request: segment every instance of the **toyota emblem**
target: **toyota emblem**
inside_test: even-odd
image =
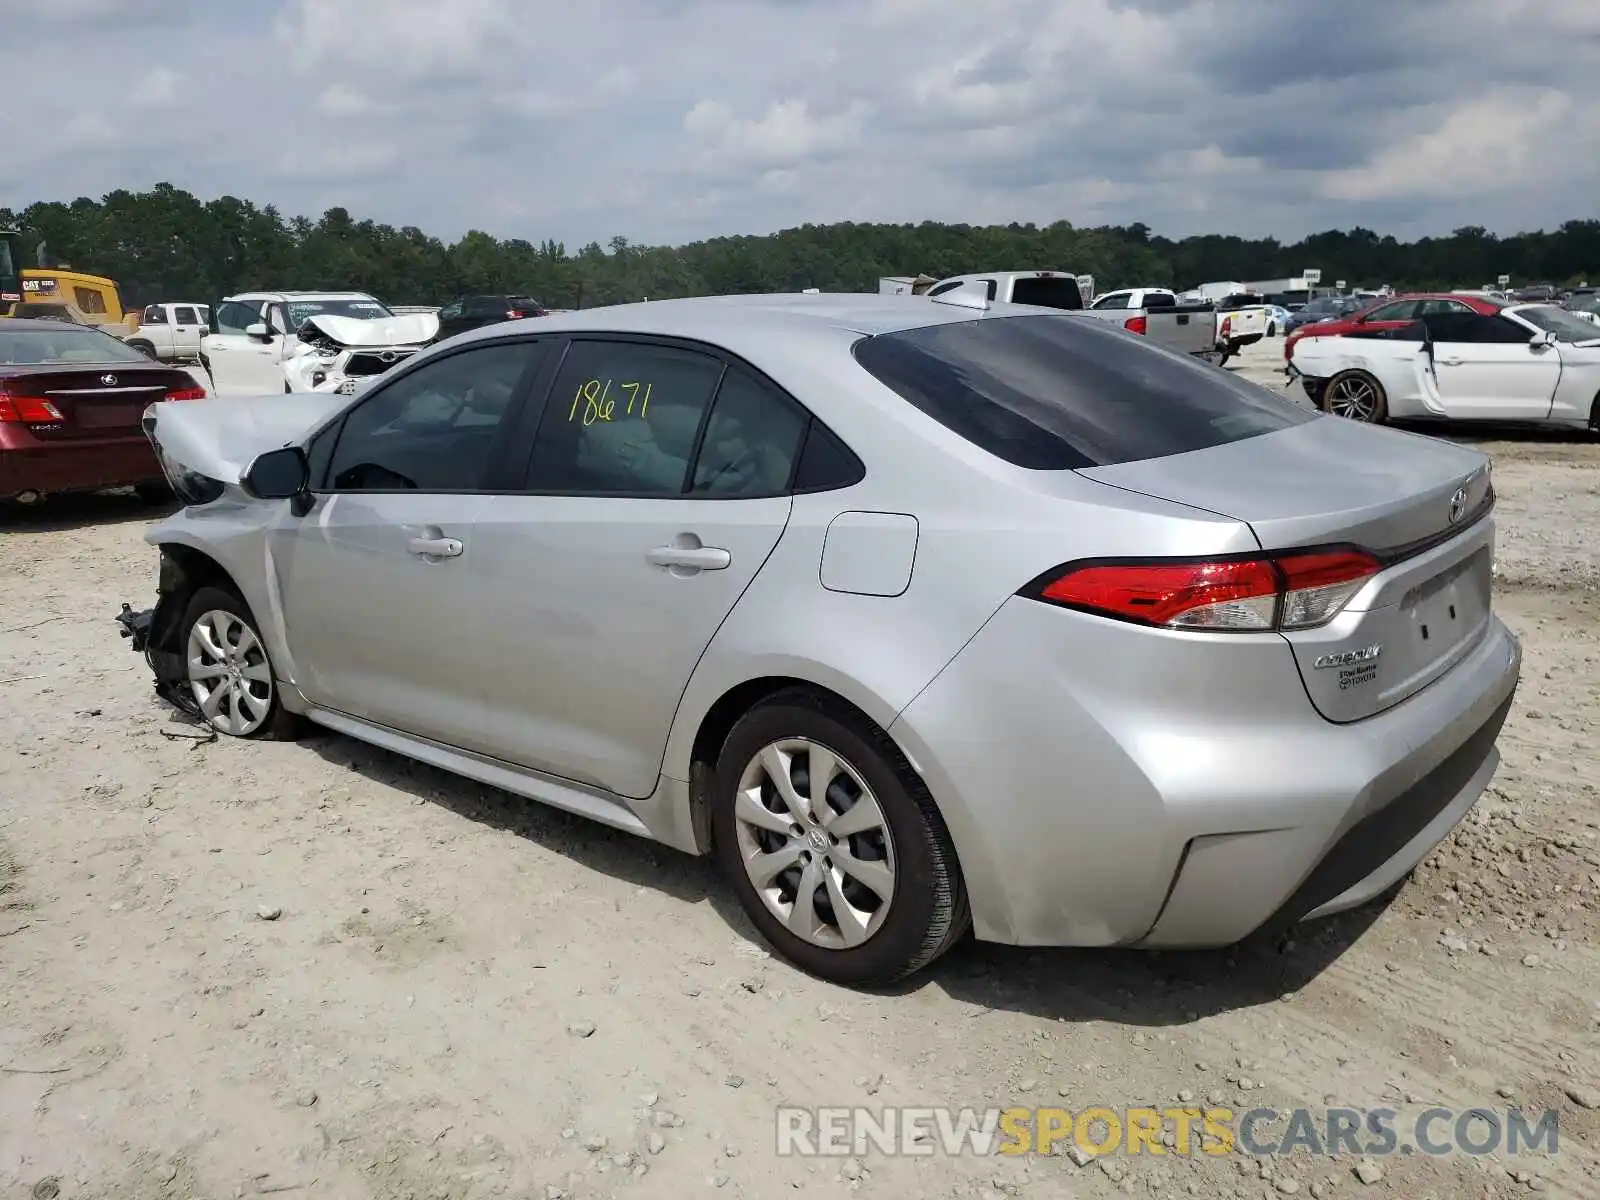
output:
[[[100,381],[104,386],[111,387],[116,385],[118,381],[118,377],[112,373],[101,376]]]
[[[399,355],[395,351],[389,350],[384,350],[378,356],[380,361],[386,364],[391,364],[398,360]]]
[[[1467,492],[1465,488],[1460,488],[1450,498],[1448,513],[1448,522],[1453,525],[1459,522],[1465,514],[1467,506]]]

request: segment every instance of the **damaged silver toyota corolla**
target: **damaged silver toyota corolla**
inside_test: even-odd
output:
[[[159,604],[123,620],[166,694],[226,735],[285,735],[302,719],[692,853],[715,853],[755,927],[796,964],[841,983],[885,982],[925,966],[963,935],[1022,945],[1215,946],[1364,903],[1391,888],[1463,818],[1496,770],[1496,740],[1518,681],[1520,649],[1490,608],[1494,497],[1486,458],[1458,445],[1320,415],[1215,369],[1071,313],[946,298],[800,295],[667,301],[497,324],[419,352],[353,399],[317,393],[152,406],[145,426],[186,509],[146,534],[162,550]]]

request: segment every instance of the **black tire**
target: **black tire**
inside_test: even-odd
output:
[[[1266,336],[1270,338],[1277,336],[1277,326],[1275,322],[1272,322],[1267,325]]]
[[[894,982],[924,968],[952,947],[970,928],[970,911],[953,844],[947,828],[928,791],[889,737],[839,702],[805,689],[792,689],[777,694],[750,711],[731,730],[717,759],[712,782],[712,822],[715,853],[749,919],[778,953],[815,976],[846,986],[875,986]],[[877,799],[892,841],[895,864],[893,894],[880,926],[859,946],[830,949],[793,934],[765,904],[743,865],[734,808],[741,777],[747,765],[768,745],[786,739],[806,739],[830,750],[860,775]]]
[[[165,481],[154,481],[136,485],[134,490],[141,501],[148,505],[160,507],[172,504],[176,498],[170,486]]]
[[[145,340],[139,339],[134,339],[127,342],[127,346],[142,353],[153,359],[159,359],[153,344]]]
[[[1385,390],[1380,382],[1368,372],[1356,368],[1339,373],[1328,379],[1322,389],[1319,404],[1323,411],[1362,423],[1383,424],[1387,419],[1387,400]],[[1364,407],[1359,414],[1352,411],[1340,411],[1337,406],[1341,403],[1339,393],[1341,388],[1351,388],[1364,387],[1370,391],[1371,399],[1370,407]]]
[[[260,648],[260,661],[267,665],[267,713],[259,724],[244,732],[238,732],[218,724],[202,714],[201,718],[220,734],[265,740],[292,740],[302,727],[301,718],[283,709],[275,674],[257,623],[244,599],[231,589],[214,586],[198,588],[191,598],[180,623],[177,650],[187,664],[189,660],[189,639],[194,626],[209,613],[219,611],[229,614],[248,628]],[[193,685],[185,683],[184,688],[192,694]]]

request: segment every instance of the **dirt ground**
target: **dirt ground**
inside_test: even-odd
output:
[[[1029,952],[968,944],[897,994],[858,995],[808,979],[765,953],[709,865],[325,733],[293,745],[201,741],[152,695],[147,668],[118,638],[112,619],[123,599],[145,607],[154,596],[155,553],[140,538],[154,514],[126,496],[93,497],[0,519],[0,1197],[135,1199],[249,1196],[576,1200],[608,1196],[1156,1197],[1600,1195],[1600,1087],[1600,665],[1600,445],[1585,438],[1525,435],[1487,440],[1500,493],[1497,605],[1525,644],[1524,683],[1500,744],[1505,765],[1474,813],[1388,905],[1306,927],[1286,949],[1200,954]],[[1551,1158],[1383,1158],[1381,1179],[1364,1183],[1350,1158],[1143,1155],[1078,1164],[1072,1157],[796,1159],[775,1154],[774,1109],[781,1104],[1169,1106],[1181,1099],[1236,1106],[1555,1107],[1561,1151]],[[1276,343],[1254,349],[1243,369],[1275,385]]]

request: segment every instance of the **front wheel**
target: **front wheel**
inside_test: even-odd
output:
[[[219,733],[242,738],[285,739],[292,734],[298,720],[282,708],[272,665],[252,614],[242,598],[229,590],[209,586],[198,589],[190,601],[180,626],[187,686],[202,719]]]
[[[1266,337],[1271,338],[1277,336],[1277,327],[1275,323],[1269,323],[1266,332]]]
[[[1324,410],[1334,415],[1366,423],[1381,424],[1387,419],[1386,393],[1378,380],[1366,372],[1358,370],[1349,370],[1336,375],[1329,380],[1322,393],[1322,403]]]
[[[914,973],[947,951],[970,924],[965,893],[949,832],[924,786],[886,734],[842,707],[802,689],[781,693],[747,713],[729,734],[714,769],[712,821],[716,853],[747,915],[767,941],[800,968],[837,984],[879,986]]]

